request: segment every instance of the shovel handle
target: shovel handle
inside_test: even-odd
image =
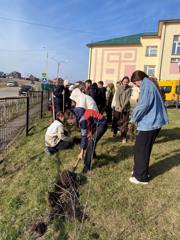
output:
[[[80,158],[78,159],[77,159],[73,167],[73,171],[75,171],[78,166],[78,165],[81,160]]]

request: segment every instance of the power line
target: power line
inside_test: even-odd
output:
[[[0,51],[5,52],[44,52],[44,50],[36,49],[0,49]]]
[[[17,19],[6,17],[0,16],[1,21],[2,20],[14,22],[18,22],[20,23],[33,25],[41,27],[43,27],[51,29],[55,29],[58,30],[56,29],[63,30],[73,32],[77,32],[81,33],[92,34],[96,35],[103,36],[103,34],[100,34],[96,32],[83,30],[79,29],[68,28],[58,27],[45,24],[34,22],[26,21],[28,20]]]

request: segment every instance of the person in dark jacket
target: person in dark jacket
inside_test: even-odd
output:
[[[81,160],[84,159],[84,167],[83,172],[86,172],[90,170],[91,166],[91,161],[93,157],[97,157],[95,151],[97,143],[101,138],[103,136],[107,129],[107,123],[106,119],[103,115],[98,112],[94,110],[81,108],[76,108],[71,111],[66,111],[65,114],[65,118],[67,123],[72,125],[78,123],[79,126],[81,130],[81,143],[80,147],[81,151],[77,158]]]
[[[70,92],[68,84],[68,82],[66,79],[64,82],[64,111],[71,108],[71,105]]]
[[[63,111],[63,101],[64,87],[63,85],[59,85],[59,84],[55,87],[54,92],[54,98],[55,96],[54,100],[55,114],[55,116],[57,112],[62,111]]]
[[[98,107],[100,102],[99,95],[99,89],[97,83],[93,83],[90,88],[89,90],[89,94],[87,95],[91,96],[94,100],[96,103]]]
[[[102,85],[104,85],[103,82],[104,81],[100,81],[98,82],[99,94],[99,100],[98,104],[99,112],[102,113],[105,111],[106,107],[106,88]]]
[[[89,95],[89,92],[92,85],[92,81],[89,79],[85,81],[84,91],[83,92],[88,95]]]
[[[109,124],[112,123],[112,108],[111,106],[115,90],[114,84],[112,83],[111,83],[107,85],[106,90],[107,88],[106,95],[106,109],[107,121]]]

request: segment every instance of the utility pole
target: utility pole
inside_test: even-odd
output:
[[[48,57],[49,59],[48,53],[48,49],[45,47],[42,48],[46,51],[45,64],[45,71],[47,74],[48,76]]]
[[[53,58],[50,59],[54,60],[57,64],[57,81],[58,79],[60,75],[59,76],[60,68],[61,63],[69,62],[66,60],[58,61],[57,59]]]

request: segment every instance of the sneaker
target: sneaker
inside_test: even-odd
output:
[[[147,185],[148,183],[148,181],[144,182],[138,180],[134,177],[130,177],[129,180],[130,182],[136,184],[140,184]]]
[[[151,174],[149,174],[147,175],[148,179],[151,179]],[[132,177],[133,175],[133,170],[131,173]]]
[[[51,153],[46,147],[44,151],[45,153],[45,154],[49,156],[53,154]]]

